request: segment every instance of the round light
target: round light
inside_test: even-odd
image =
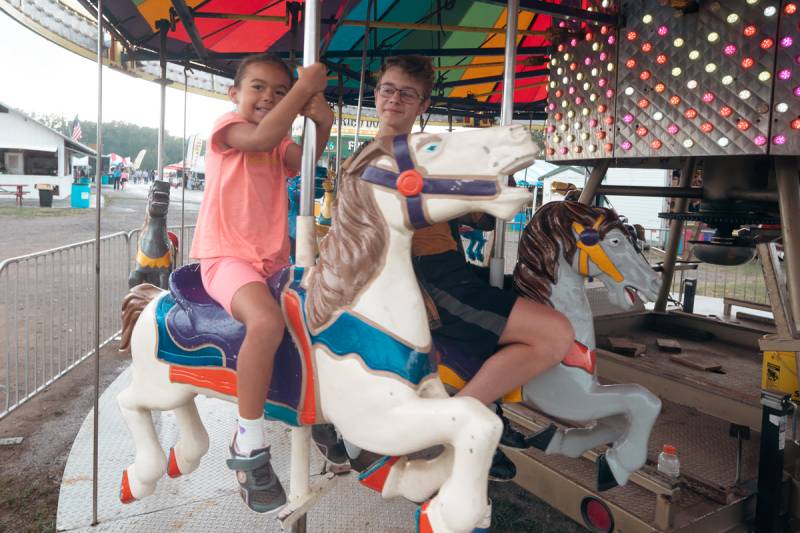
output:
[[[614,122],[615,121],[613,116],[606,116],[604,119],[605,124],[610,125],[612,125]]]
[[[692,50],[688,55],[689,59],[692,60],[697,60],[700,56],[700,52],[697,50]]]
[[[754,36],[757,32],[757,30],[756,26],[752,25],[748,25],[743,28],[743,33],[746,37],[750,37]]]
[[[615,44],[616,40],[616,39],[615,35],[611,34],[613,35],[609,35],[607,39],[608,44],[611,45]]]
[[[680,130],[678,126],[675,123],[671,124],[667,127],[667,132],[673,135],[677,134]]]
[[[642,22],[646,24],[650,24],[653,20],[653,18],[651,14],[645,14],[642,19]]]
[[[584,62],[585,66],[590,66],[592,63],[592,58],[588,56],[584,58]]]
[[[573,147],[573,152],[577,154],[581,153],[583,149],[582,146],[578,145],[577,145]]]
[[[718,39],[719,41],[719,34],[716,32],[712,32],[708,34],[707,39],[710,42],[716,42]]]
[[[790,36],[786,36],[782,38],[781,38],[779,42],[780,46],[784,48],[788,48],[792,46],[793,44],[793,38]]]
[[[680,104],[681,103],[681,99],[678,95],[674,95],[669,98],[669,102],[670,104],[675,106]]]
[[[754,143],[758,146],[764,146],[767,142],[767,141],[766,137],[762,135],[758,135],[753,139]]]
[[[800,86],[796,86],[793,90],[793,94],[797,97],[800,97]]]
[[[682,71],[679,67],[674,67],[671,71],[672,76],[676,77],[681,75]]]
[[[787,80],[791,78],[791,71],[788,69],[783,69],[778,72],[778,77],[782,80]]]
[[[791,128],[796,130],[800,129],[800,118],[795,118],[791,123]]]
[[[659,54],[656,58],[656,62],[659,64],[664,64],[667,62],[667,58],[666,54]]]
[[[583,73],[579,72],[576,75],[576,80],[581,81],[584,77]]]
[[[641,49],[644,53],[648,53],[652,51],[652,43],[648,42],[646,42],[642,44]]]
[[[777,13],[777,9],[773,6],[769,6],[764,9],[764,14],[766,17],[770,17],[775,15]]]
[[[728,56],[736,55],[737,49],[736,45],[732,44],[727,44],[723,49],[723,53]]]
[[[784,8],[784,13],[787,15],[791,15],[797,12],[797,5],[794,3],[788,3]]]
[[[575,141],[575,136],[571,134],[569,135],[568,135],[566,140],[570,143]]]
[[[547,150],[546,151],[548,156],[552,156],[555,155],[555,150],[552,148],[547,148]]]
[[[575,111],[570,109],[567,113],[567,117],[570,118],[570,119],[575,117]]]
[[[649,107],[650,103],[646,98],[641,98],[638,102],[638,106],[643,109],[645,109]]]
[[[717,143],[720,147],[724,147],[728,146],[730,142],[728,138],[724,137],[721,137],[717,142]]]
[[[602,140],[606,138],[606,132],[604,131],[600,131],[596,132],[596,137],[597,139]]]
[[[561,112],[557,112],[554,114],[554,118],[556,121],[560,121],[563,117],[562,113]]]
[[[687,139],[683,141],[683,146],[688,149],[693,147],[694,143],[691,139]]]
[[[655,150],[657,150],[661,148],[662,147],[662,143],[660,140],[656,139],[655,139],[650,143],[651,148]]]
[[[606,52],[601,52],[598,57],[600,61],[607,61],[605,60],[609,57],[608,56]]]
[[[621,148],[626,151],[630,150],[632,148],[632,144],[631,142],[626,140],[621,143]]]
[[[634,90],[633,87],[629,86],[624,90],[625,95],[630,96],[634,94]]]
[[[625,62],[625,66],[629,69],[631,69],[635,68],[636,64],[636,60],[632,58],[630,58]]]
[[[653,114],[653,119],[657,121],[659,121],[663,119],[664,117],[663,113],[659,111],[658,111]]]
[[[605,87],[607,83],[607,79],[605,78],[601,78],[597,81],[599,87]]]
[[[588,147],[588,151],[591,153],[593,153],[596,151],[596,147],[594,144],[590,144]]]
[[[669,30],[667,27],[662,25],[657,30],[658,35],[664,37],[662,36],[666,36],[668,34]]]
[[[758,78],[760,81],[764,82],[768,81],[771,77],[771,73],[768,71],[763,71],[759,73]]]
[[[563,123],[559,126],[559,130],[563,132],[566,132],[568,128],[567,124]]]
[[[604,104],[600,104],[597,108],[598,113],[605,113],[607,109],[607,106]]]
[[[609,63],[607,66],[607,71],[612,72],[614,69],[614,65],[613,63]]]
[[[638,36],[637,32],[633,31],[629,31],[626,36],[627,40],[632,41],[636,40]]]
[[[726,75],[722,77],[721,81],[723,85],[730,85],[734,80],[733,76],[729,75]]]
[[[754,66],[755,62],[753,58],[750,57],[746,57],[741,60],[741,67],[745,69],[748,69]]]
[[[584,108],[581,110],[581,114],[584,116],[588,116],[590,113],[590,109],[588,108]]]
[[[700,129],[705,133],[710,133],[714,129],[713,125],[709,122],[705,122],[701,125]]]
[[[741,131],[746,131],[750,128],[750,124],[748,121],[743,119],[739,119],[736,124],[737,128]]]
[[[581,96],[577,96],[575,99],[575,103],[576,105],[580,105],[583,103],[583,99]]]
[[[695,80],[689,80],[687,83],[687,88],[691,89],[692,90],[696,89],[698,85],[698,82]]]
[[[663,83],[659,82],[654,86],[654,90],[658,93],[662,93],[666,90],[666,85]],[[800,86],[797,87],[798,91],[800,91]],[[797,95],[800,96],[800,94]]]
[[[683,46],[685,43],[684,39],[680,37],[679,37],[675,39],[674,38],[673,44],[674,46],[679,48]]]
[[[566,155],[568,152],[568,148],[566,147],[560,147],[559,149],[559,153],[562,155]]]
[[[590,128],[593,128],[597,126],[597,119],[593,118],[592,117],[589,121],[589,124]]]
[[[752,94],[749,90],[745,89],[742,89],[738,94],[738,96],[742,99],[746,100],[750,98]]]
[[[714,63],[710,63],[705,66],[705,71],[708,73],[712,73],[716,71],[717,69],[717,65]]]
[[[686,110],[684,114],[686,118],[691,120],[696,118],[698,114],[697,112],[694,108],[690,108]]]
[[[592,49],[593,51],[597,51],[599,50],[601,45],[597,42],[594,42],[592,45]]]
[[[788,104],[784,102],[781,102],[775,105],[775,107],[776,111],[780,113],[785,113],[789,108]]]
[[[747,0],[747,4],[752,5],[754,5],[758,3],[760,1],[758,0]]]
[[[763,49],[765,50],[771,48],[774,44],[774,40],[770,38],[765,38],[763,39],[762,39],[759,46]]]
[[[589,139],[589,137],[588,133],[584,132],[582,132],[580,136],[581,140],[585,141]]]
[[[733,112],[732,108],[728,106],[724,106],[720,108],[720,115],[727,118],[731,116]]]
[[[642,81],[645,81],[651,78],[651,73],[649,70],[645,70],[641,72],[639,76]]]
[[[612,152],[613,150],[613,145],[610,143],[605,143],[604,146],[604,150],[607,152]]]
[[[734,24],[739,21],[739,15],[735,13],[732,13],[728,15],[726,19],[729,24]]]
[[[636,134],[641,137],[647,136],[648,132],[647,128],[643,126],[640,126],[636,128]]]
[[[584,82],[584,83],[582,86],[582,87],[584,91],[588,91],[591,87],[591,84],[588,82]]]
[[[591,93],[589,96],[589,100],[594,103],[597,100],[598,96],[596,93]]]
[[[553,142],[556,143],[560,143],[561,141],[561,137],[557,134],[553,136]]]
[[[777,135],[773,136],[773,143],[776,145],[782,145],[786,143],[786,137],[783,135],[778,134],[780,135]]]
[[[632,114],[628,113],[623,116],[623,122],[626,122],[624,123],[629,124],[633,122],[634,120],[634,118]]]
[[[710,92],[705,92],[702,97],[702,100],[706,103],[710,103],[714,101],[715,97],[714,93]]]

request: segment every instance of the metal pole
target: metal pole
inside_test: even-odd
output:
[[[665,311],[668,298],[671,287],[683,226],[683,220],[671,220],[669,238],[666,248],[664,261],[662,267],[662,282],[654,309],[657,311]],[[682,169],[678,188],[684,188],[688,187],[695,172],[697,160],[693,157],[687,159]],[[685,212],[687,203],[687,198],[676,198],[672,212]]]
[[[794,157],[775,157],[775,170],[778,189],[785,262],[785,268],[789,298],[789,306],[791,310],[795,333],[800,331],[800,179],[798,175],[798,160]]]
[[[502,126],[511,125],[513,118],[517,33],[519,0],[508,0],[506,30],[504,67],[503,88],[500,122]],[[504,251],[505,245],[505,221],[497,219],[495,226],[495,234],[493,254],[490,263],[490,281],[491,285],[499,288],[503,288],[505,265]],[[508,184],[508,176],[502,177],[504,184]]]
[[[607,171],[610,163],[608,160],[601,160],[593,168],[589,177],[585,184],[578,201],[585,205],[590,205],[595,197],[598,187],[605,177]]]
[[[97,86],[97,130],[95,183],[96,187],[96,221],[95,244],[95,270],[94,333],[95,348],[94,353],[94,398],[93,421],[92,489],[92,526],[98,524],[98,475],[99,413],[100,349],[100,248],[102,189],[102,81],[103,55],[103,24],[102,19],[103,5],[102,0],[98,0],[97,5],[97,73],[98,77]]]
[[[333,187],[338,188],[338,177],[340,177],[342,148],[341,144],[342,140],[342,119],[344,102],[343,101],[343,79],[340,72],[338,75],[338,82],[339,92],[337,105],[338,111],[338,115],[336,149],[336,179]]]
[[[185,217],[185,191],[188,181],[186,171],[186,155],[187,113],[188,89],[188,78],[187,69],[185,66],[184,71],[184,98],[183,121],[183,133],[182,146],[183,158],[182,167],[181,208],[181,216],[180,239],[179,245],[180,255],[179,260],[185,263],[185,258],[184,251],[185,247],[184,243]],[[191,150],[194,152],[194,145]],[[179,265],[173,265],[176,267]]]
[[[357,105],[356,118],[356,127],[354,139],[355,148],[357,149],[359,141],[360,131],[361,116],[363,104],[363,97],[366,80],[367,55],[370,24],[370,17],[373,0],[369,0],[366,16],[367,15],[362,47],[362,61],[360,75],[360,80]]]
[[[158,143],[157,162],[159,179],[164,180],[164,168],[165,164],[164,159],[165,127],[165,105],[167,77],[166,78],[167,66],[166,51],[167,33],[169,29],[169,22],[166,20],[159,20],[156,24],[160,34],[160,41],[159,58],[161,70],[161,77],[159,81],[160,87],[160,111],[158,135]]]

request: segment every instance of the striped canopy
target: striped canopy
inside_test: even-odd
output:
[[[502,90],[504,34],[507,16],[506,2],[500,0],[321,0],[320,57],[329,65],[328,99],[335,100],[341,95],[347,104],[356,104],[366,37],[366,69],[373,72],[379,69],[383,58],[389,55],[418,53],[432,58],[437,73],[433,102],[435,110],[463,114],[498,113]],[[113,30],[131,52],[133,60],[157,60],[161,46],[160,26],[168,27],[165,50],[168,62],[191,62],[192,67],[232,77],[239,59],[248,54],[267,51],[289,59],[301,59],[303,42],[302,2],[279,0],[118,0],[106,3],[106,16]],[[522,0],[518,20],[515,114],[526,117],[542,117],[547,91],[547,61],[549,57],[549,35],[554,16],[576,14],[598,17],[599,0],[555,1]],[[372,105],[372,91],[365,90],[365,105]],[[368,75],[367,89],[374,83]],[[372,27],[366,32],[367,21]]]

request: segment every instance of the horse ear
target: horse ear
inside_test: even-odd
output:
[[[364,167],[368,165],[371,161],[380,155],[392,156],[392,153],[385,139],[378,138],[363,145],[343,163],[342,168],[344,172],[351,174],[360,174]]]

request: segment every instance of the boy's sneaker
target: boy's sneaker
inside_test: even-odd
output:
[[[312,426],[312,437],[317,448],[327,461],[336,466],[348,465],[348,458],[344,442],[339,436],[333,424],[319,424]]]
[[[489,479],[493,481],[502,482],[507,482],[512,480],[516,475],[516,466],[498,447],[495,452],[489,473]]]
[[[271,466],[270,460],[271,456],[269,446],[260,449],[254,450],[247,456],[238,453],[233,443],[230,447],[231,458],[226,461],[228,468],[236,471],[236,476],[240,486],[240,495],[245,502],[253,511],[261,513],[270,513],[276,511],[286,504],[287,498],[281,483]]]
[[[501,435],[500,444],[504,446],[515,448],[524,449],[529,447],[526,441],[526,436],[514,428],[508,419],[504,415],[502,408],[499,403],[496,405],[496,414],[501,419],[503,426],[503,431]]]

